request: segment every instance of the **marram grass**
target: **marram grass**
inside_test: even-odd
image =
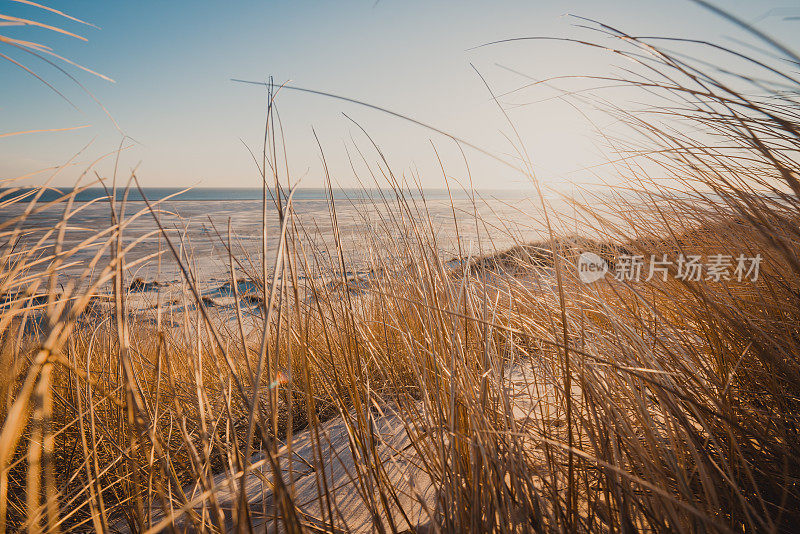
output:
[[[780,72],[774,86],[759,80],[760,95],[733,88],[722,79],[663,48],[603,27],[621,42],[617,53],[647,64],[649,77],[618,80],[657,94],[675,105],[648,110],[694,125],[697,137],[637,114],[614,111],[653,141],[636,155],[652,165],[619,167],[631,191],[610,203],[614,218],[575,199],[574,205],[594,231],[591,239],[558,235],[558,215],[549,213],[551,239],[452,264],[439,256],[424,203],[396,187],[387,218],[372,237],[376,247],[369,284],[355,283],[341,246],[334,201],[328,204],[336,243],[327,254],[314,246],[293,214],[290,193],[280,201],[281,230],[277,257],[230,258],[230,273],[246,272],[259,294],[247,293],[259,312],[252,320],[235,304],[235,321],[226,320],[200,292],[201,281],[165,231],[163,253],[182,265],[184,312],[168,317],[158,304],[145,322],[129,312],[132,262],[125,256],[139,244],[125,232],[135,217],[159,217],[155,202],[131,215],[120,198],[109,205],[111,223],[74,249],[64,246],[76,191],[46,205],[14,188],[3,190],[2,207],[26,200],[24,215],[0,221],[0,344],[0,528],[4,531],[213,531],[271,529],[294,531],[640,531],[792,532],[800,519],[800,360],[799,168],[798,81]],[[579,282],[575,258],[588,248],[602,255],[759,254],[763,259],[758,280],[679,280],[674,271],[646,282]],[[79,249],[95,251],[83,277],[63,278],[58,272]],[[60,213],[60,222],[47,230],[28,223],[41,209]],[[278,189],[291,178],[265,173],[260,178]],[[220,243],[230,245],[230,230],[220,229]],[[276,134],[270,120],[267,147]]]

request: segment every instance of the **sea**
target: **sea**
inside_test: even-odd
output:
[[[544,239],[547,233],[541,200],[533,190],[478,190],[474,191],[433,189],[396,191],[376,189],[297,189],[290,198],[287,192],[252,188],[152,188],[110,191],[102,188],[37,190],[0,188],[0,244],[14,261],[24,258],[30,271],[46,269],[56,242],[61,241],[62,259],[60,269],[65,277],[78,276],[89,268],[99,271],[110,261],[109,232],[103,233],[115,219],[125,221],[120,244],[131,249],[126,254],[127,278],[168,282],[182,278],[176,258],[191,267],[195,276],[209,281],[230,277],[232,251],[235,270],[259,270],[266,245],[267,271],[271,270],[280,243],[282,214],[289,214],[289,229],[309,265],[338,266],[343,258],[348,269],[367,269],[382,257],[405,253],[422,243],[446,260],[489,254],[523,243]],[[547,202],[553,220],[561,224],[572,219],[566,204],[550,198]],[[573,233],[571,228],[557,228],[558,233]]]

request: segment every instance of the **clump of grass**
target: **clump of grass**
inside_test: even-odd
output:
[[[279,526],[285,530],[580,531],[791,531],[798,520],[800,349],[800,264],[798,260],[797,81],[761,63],[752,63],[782,79],[778,85],[750,78],[766,94],[757,98],[736,90],[712,73],[648,41],[600,26],[621,44],[611,51],[645,64],[650,76],[620,80],[683,104],[651,110],[703,128],[701,134],[682,133],[631,113],[620,117],[649,136],[658,150],[640,153],[680,185],[667,187],[632,164],[626,168],[639,196],[618,199],[616,220],[575,201],[599,238],[554,237],[544,244],[519,243],[510,252],[463,258],[455,266],[441,257],[424,201],[397,187],[379,199],[387,213],[364,247],[373,249],[369,282],[354,287],[332,196],[328,206],[334,241],[328,250],[313,242],[294,215],[289,177],[282,175],[271,92],[261,172],[267,210],[267,184],[274,186],[281,227],[277,257],[230,258],[231,290],[238,293],[237,266],[248,272],[260,294],[250,302],[261,309],[254,329],[246,326],[238,303],[234,327],[201,294],[198,279],[166,231],[161,236],[181,269],[189,301],[177,326],[167,325],[157,307],[154,324],[139,321],[127,311],[126,273],[138,264],[125,258],[141,237],[125,240],[127,225],[140,216],[159,218],[154,203],[126,217],[125,195],[109,203],[111,224],[78,245],[97,250],[84,275],[59,287],[58,271],[77,250],[64,248],[68,222],[76,213],[75,190],[44,206],[34,192],[21,217],[0,222],[0,294],[6,295],[0,327],[4,424],[0,436],[0,524],[4,529],[191,530],[217,531]],[[741,254],[764,257],[758,281],[654,279],[634,285],[609,279],[594,285],[581,284],[570,264],[584,248],[605,255]],[[104,283],[113,286],[113,313],[87,319],[86,312]],[[50,229],[25,228],[29,216],[41,210],[60,210],[60,222]],[[24,200],[11,189],[2,196],[6,206]],[[376,175],[394,176],[382,157]],[[230,231],[219,239],[232,251]],[[385,432],[385,420],[402,436]]]

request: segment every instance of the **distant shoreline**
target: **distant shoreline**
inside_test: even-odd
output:
[[[176,195],[168,200],[174,202],[201,201],[263,201],[263,188],[203,188],[199,187],[186,190],[184,188],[148,187],[143,189],[148,200],[157,201]],[[385,197],[391,199],[397,196],[396,191],[391,189],[338,188],[333,190],[334,200],[379,200]],[[404,198],[424,198],[428,200],[439,200],[452,198],[456,200],[468,200],[473,198],[473,192],[454,188],[449,193],[447,189],[433,188],[421,190],[402,190]],[[526,189],[485,189],[473,191],[475,198],[496,198],[508,200],[531,198],[535,197],[535,191]],[[91,187],[78,192],[75,199],[76,202],[107,201],[109,192],[101,187]],[[327,190],[323,188],[299,188],[294,192],[293,200],[327,201]],[[0,188],[0,199],[7,196],[24,197],[20,202],[27,202],[33,199],[39,188],[29,187],[17,188]],[[70,193],[75,188],[49,188],[43,192],[38,202],[50,202]],[[130,188],[127,195],[127,202],[140,202],[144,200],[138,189]],[[116,196],[119,201],[125,196],[125,188],[116,188]],[[275,198],[274,189],[269,189],[268,198]]]

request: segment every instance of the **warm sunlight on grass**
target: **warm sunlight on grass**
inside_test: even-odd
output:
[[[354,267],[345,248],[331,187],[327,206],[332,242],[320,245],[294,214],[293,177],[283,174],[281,130],[270,100],[260,179],[278,193],[263,206],[279,213],[278,254],[250,257],[238,252],[234,228],[214,228],[215,239],[228,255],[229,280],[211,297],[182,237],[164,227],[160,202],[134,203],[118,191],[108,204],[108,224],[93,229],[76,245],[66,239],[85,204],[74,200],[80,188],[44,202],[44,190],[9,186],[0,192],[0,209],[20,208],[22,215],[0,219],[0,531],[245,531],[596,532],[792,532],[800,518],[800,333],[799,81],[769,65],[754,65],[781,82],[758,81],[759,95],[736,89],[721,75],[638,38],[600,27],[614,42],[610,52],[641,62],[642,71],[618,82],[664,97],[664,105],[646,114],[613,110],[650,139],[650,146],[630,148],[619,171],[626,184],[600,202],[570,199],[570,211],[589,229],[584,236],[557,230],[571,227],[567,217],[540,200],[549,238],[492,252],[491,235],[479,254],[443,258],[425,198],[401,186],[380,153],[370,171],[396,185],[372,199],[387,214],[362,243],[370,265]],[[674,266],[648,281],[615,280],[613,273],[622,256],[709,256],[760,257],[759,275],[682,280]],[[139,265],[168,260],[180,265],[181,283],[172,293],[132,274]],[[582,252],[596,252],[613,272],[593,284],[582,283],[575,265]],[[79,253],[88,255],[81,277],[60,274]],[[159,252],[131,258],[149,238],[158,238]],[[135,234],[131,229],[146,219],[159,225],[149,233]]]

